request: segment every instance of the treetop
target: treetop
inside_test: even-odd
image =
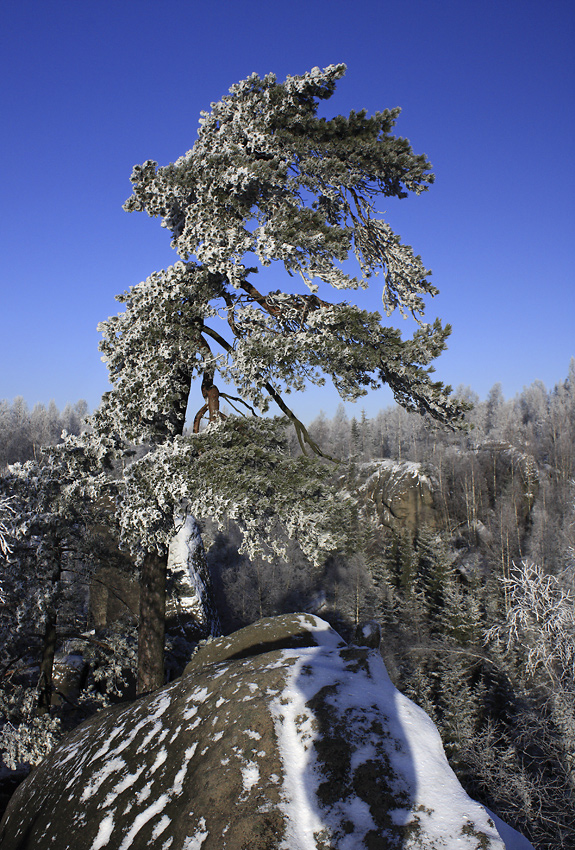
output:
[[[298,274],[314,293],[319,280],[341,289],[365,286],[368,277],[383,271],[385,279],[383,300],[387,311],[401,306],[418,316],[424,311],[421,295],[438,292],[428,281],[429,272],[383,221],[374,218],[373,199],[376,195],[404,197],[410,192],[422,193],[434,179],[426,156],[414,154],[408,141],[392,134],[399,109],[381,111],[368,118],[365,109],[329,120],[317,117],[318,100],[330,98],[346,66],[333,65],[279,82],[272,73],[260,78],[256,73],[231,87],[230,92],[203,114],[197,140],[192,149],[174,163],[161,167],[151,159],[135,167],[132,175],[133,193],[124,206],[127,211],[139,210],[162,218],[162,225],[172,233],[172,245],[184,261],[193,255],[210,271],[223,274],[232,286],[239,286],[246,276],[245,255],[255,253],[263,267],[280,260],[290,274]],[[352,250],[360,264],[361,276],[353,277],[342,270],[341,264]]]
[[[328,376],[344,400],[354,400],[387,382],[400,405],[454,426],[461,423],[466,406],[450,397],[451,388],[430,379],[431,361],[445,349],[450,326],[424,322],[424,297],[438,294],[422,261],[377,214],[374,205],[377,195],[401,197],[426,190],[434,179],[426,156],[414,154],[410,142],[392,133],[400,110],[384,110],[369,117],[364,109],[328,119],[317,117],[318,101],[330,98],[346,66],[332,65],[278,82],[274,74],[251,76],[237,84],[201,118],[197,141],[183,157],[162,168],[151,159],[133,169],[133,192],[124,209],[160,217],[181,260],[117,297],[127,310],[99,325],[103,338],[100,346],[114,389],[105,395],[96,417],[98,430],[132,442],[156,445],[183,431],[192,381],[200,376],[203,404],[195,415],[193,430],[197,434],[204,414],[212,424],[225,418],[220,411],[220,396],[228,400],[237,412],[266,412],[272,399],[295,426],[302,443],[321,453],[285,402],[281,394],[304,390],[310,382],[320,386]],[[324,294],[331,287],[341,290],[367,286],[370,276],[383,274],[383,304],[387,313],[411,314],[419,325],[411,339],[403,340],[397,328],[384,326],[379,312],[369,312],[347,302],[331,303]],[[301,277],[309,291],[303,295],[293,283],[284,291],[253,285],[254,259],[263,268],[280,262],[291,277]],[[238,396],[225,395],[216,384],[216,374],[236,387]],[[354,276],[343,263],[354,254],[360,271]]]

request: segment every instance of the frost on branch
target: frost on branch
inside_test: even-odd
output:
[[[10,544],[11,532],[10,528],[14,520],[15,512],[13,505],[13,500],[9,497],[0,497],[0,552],[4,557],[11,553],[12,549]],[[1,598],[1,588],[0,586],[0,600]]]
[[[42,716],[35,715],[36,690],[19,686],[11,693],[0,689],[0,712],[5,720],[0,733],[0,751],[3,761],[10,770],[16,770],[21,764],[38,765],[59,741],[62,735],[60,719],[46,714]]]
[[[410,192],[421,193],[434,181],[426,156],[414,154],[408,141],[391,134],[400,110],[386,110],[369,117],[364,110],[328,120],[317,117],[317,100],[330,98],[346,68],[341,64],[278,83],[274,74],[261,78],[255,74],[238,84],[202,117],[197,143],[171,166],[159,167],[152,160],[135,167],[132,175],[133,193],[124,206],[129,211],[144,210],[163,219],[163,225],[172,232],[172,245],[184,260],[194,254],[203,266],[223,275],[234,286],[240,286],[246,272],[244,256],[252,251],[264,266],[279,260],[290,274],[299,275],[313,291],[315,277],[337,288],[356,288],[377,271],[385,272],[384,302],[390,310],[400,305],[417,314],[424,312],[420,295],[438,292],[427,280],[429,273],[386,223],[372,218],[374,195],[405,197]],[[353,248],[359,261],[364,278],[349,277],[339,266]]]
[[[196,518],[211,517],[223,530],[227,517],[236,521],[243,532],[242,551],[252,558],[256,553],[266,558],[284,554],[284,545],[277,540],[277,522],[281,523],[307,556],[317,562],[345,544],[343,532],[348,504],[338,498],[328,482],[329,469],[316,460],[303,457],[291,458],[285,450],[285,419],[257,420],[253,418],[229,417],[226,421],[190,437],[179,437],[158,447],[130,465],[126,471],[121,498],[121,529],[124,543],[139,561],[150,551],[166,553],[174,533],[174,517],[178,515],[182,502]]]
[[[62,444],[44,449],[35,460],[9,466],[0,479],[0,503],[3,507],[9,541],[0,555],[0,666],[2,670],[0,693],[0,713],[4,720],[0,735],[0,752],[6,764],[14,768],[21,762],[38,764],[61,735],[60,722],[51,709],[54,690],[54,658],[62,633],[76,630],[86,585],[101,553],[96,528],[102,529],[110,514],[102,498],[111,492],[111,482],[101,468],[110,451],[110,442],[86,435],[66,437]]]
[[[526,671],[529,675],[535,675],[537,671],[544,670],[555,685],[568,683],[571,688],[575,680],[575,600],[572,594],[564,590],[555,576],[545,574],[540,566],[524,561],[516,567],[509,578],[502,578],[508,602],[506,619],[503,624],[493,627],[488,633],[488,639],[499,641],[508,653],[513,647],[521,647]]]
[[[10,619],[2,649],[7,650],[21,632],[33,626],[41,631],[44,627],[49,610],[58,607],[64,600],[67,588],[60,575],[80,557],[87,566],[93,561],[93,554],[87,527],[103,520],[95,506],[96,501],[108,488],[108,481],[104,473],[95,467],[101,462],[95,459],[102,447],[92,443],[94,454],[91,458],[80,444],[91,440],[87,437],[68,437],[63,444],[45,450],[40,459],[10,466],[0,480],[0,498],[10,505],[9,546],[0,558],[0,592],[5,602],[0,619],[0,629],[5,625],[4,616]]]
[[[176,432],[178,424],[178,412],[185,407],[192,377],[215,365],[209,348],[202,336],[204,320],[217,314],[209,302],[223,295],[222,277],[212,274],[192,263],[178,263],[164,271],[153,274],[145,281],[118,296],[117,300],[126,305],[125,311],[99,324],[98,328],[103,337],[99,345],[115,391],[104,394],[102,405],[95,415],[98,432],[117,432],[122,438],[132,442],[155,441]]]
[[[254,74],[237,84],[202,117],[197,141],[184,156],[164,168],[151,161],[133,169],[133,193],[124,207],[161,217],[183,262],[152,276],[119,297],[127,311],[101,324],[103,354],[115,389],[105,397],[98,428],[134,442],[160,443],[173,434],[181,433],[192,379],[201,374],[205,405],[197,405],[200,419],[209,408],[210,421],[219,416],[217,375],[236,386],[243,401],[265,413],[272,398],[294,422],[293,414],[278,402],[277,393],[303,390],[309,381],[320,384],[329,376],[344,399],[353,400],[388,382],[400,404],[452,425],[461,425],[465,405],[450,399],[450,388],[430,380],[430,362],[444,350],[450,326],[423,324],[424,297],[438,294],[421,260],[373,210],[376,195],[403,197],[426,190],[433,180],[427,157],[415,154],[408,141],[393,134],[398,108],[369,115],[362,111],[327,119],[317,117],[318,100],[330,98],[346,66],[333,65],[278,82],[273,73],[261,78]],[[331,304],[318,295],[319,288],[355,289],[380,272],[384,278],[383,301],[386,312],[410,313],[422,327],[406,342],[394,328],[382,327],[380,314],[361,311],[346,302]],[[313,295],[257,289],[249,279],[256,269],[247,266],[246,253],[264,267],[281,262],[290,276],[301,277]],[[359,264],[359,278],[343,271],[342,263],[354,252]]]

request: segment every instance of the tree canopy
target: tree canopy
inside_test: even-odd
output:
[[[133,169],[133,192],[124,209],[161,217],[181,260],[118,297],[127,311],[99,325],[104,337],[101,346],[116,391],[106,399],[127,437],[156,440],[159,434],[181,433],[191,378],[201,375],[205,409],[213,420],[217,412],[219,391],[214,386],[215,373],[235,385],[242,400],[263,412],[281,391],[303,390],[307,381],[322,383],[328,375],[344,400],[354,399],[387,382],[401,405],[449,423],[461,421],[461,405],[449,398],[449,389],[430,379],[428,366],[444,349],[450,327],[423,323],[424,296],[438,294],[421,260],[373,211],[376,195],[403,197],[426,190],[433,179],[426,156],[414,154],[408,141],[391,134],[400,110],[386,110],[369,118],[364,110],[328,120],[317,117],[318,100],[330,98],[346,66],[336,65],[278,82],[272,73],[263,78],[254,75],[236,85],[202,117],[198,138],[191,150],[174,163],[161,168],[151,160]],[[396,309],[413,314],[420,324],[412,338],[404,341],[396,328],[382,326],[381,317],[346,302],[331,304],[317,293],[327,284],[338,290],[364,288],[372,275],[383,274],[383,303],[387,314]],[[310,293],[259,290],[252,281],[255,258],[263,268],[278,260],[290,275],[300,275]],[[360,275],[351,277],[342,267],[350,252],[358,259]]]

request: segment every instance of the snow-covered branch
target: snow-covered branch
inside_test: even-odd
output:
[[[487,639],[500,643],[506,652],[520,647],[526,672],[532,676],[539,670],[545,670],[552,682],[575,683],[575,597],[563,588],[556,577],[544,573],[540,566],[523,560],[520,565],[516,566],[509,577],[501,578],[508,602],[505,622],[494,626],[487,632]]]

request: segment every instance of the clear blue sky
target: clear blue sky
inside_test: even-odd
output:
[[[106,369],[99,360],[97,322],[119,311],[113,296],[177,259],[158,220],[123,212],[132,166],[151,158],[165,165],[193,146],[200,111],[252,72],[274,72],[280,77],[343,61],[349,69],[323,114],[402,106],[397,132],[410,139],[416,152],[426,152],[434,167],[437,181],[426,195],[401,202],[381,202],[391,226],[421,255],[441,293],[428,307],[428,318],[438,315],[454,327],[448,351],[437,362],[437,376],[452,385],[469,384],[482,398],[498,380],[508,398],[538,378],[550,387],[566,376],[570,357],[575,355],[574,199],[575,195],[575,4],[570,0],[393,0],[311,0],[208,2],[191,0],[4,0],[0,14],[1,111],[0,346],[0,399],[23,395],[30,405],[55,399],[59,407],[83,397],[93,409],[107,385]],[[314,390],[294,405],[302,417],[311,419],[321,407],[331,416],[339,402],[335,392]],[[365,406],[369,416],[391,401],[385,392],[347,409],[350,415]],[[364,303],[379,310],[380,292],[376,282]]]

